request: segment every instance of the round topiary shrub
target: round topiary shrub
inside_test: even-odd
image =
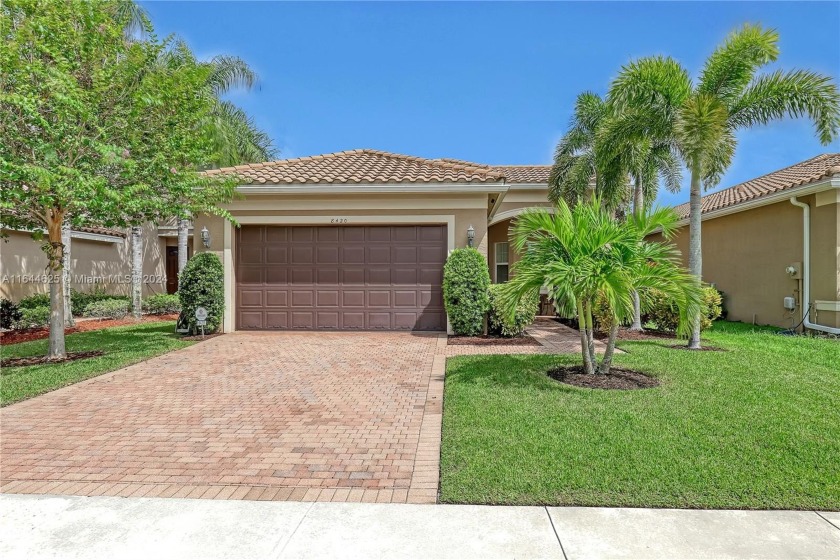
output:
[[[192,334],[198,334],[200,328],[196,325],[195,310],[199,307],[204,307],[208,312],[207,322],[204,328],[205,333],[215,332],[221,326],[224,310],[224,269],[221,261],[214,253],[202,252],[194,255],[187,263],[179,277],[179,285],[178,294],[181,306],[181,313],[178,324],[187,327]]]
[[[539,308],[539,293],[535,290],[522,296],[517,304],[514,315],[511,319],[507,319],[502,311],[500,301],[500,294],[503,284],[495,284],[490,286],[488,292],[490,309],[488,317],[488,329],[490,333],[504,337],[517,337],[522,335],[526,327],[533,323]]]
[[[485,315],[489,308],[488,288],[490,284],[489,269],[485,258],[475,248],[463,248],[452,251],[444,265],[443,292],[446,311],[453,330],[456,335],[475,336],[483,333]]]

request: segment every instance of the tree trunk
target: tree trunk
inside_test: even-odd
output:
[[[141,317],[142,305],[142,228],[138,226],[133,226],[131,230],[132,266],[132,306],[133,316],[138,319]]]
[[[694,167],[691,172],[690,192],[689,251],[689,270],[696,278],[698,285],[702,280],[702,245],[701,227],[702,197],[700,172]],[[692,320],[692,327],[688,347],[694,349],[700,349],[700,327],[701,319],[699,311]]]
[[[634,180],[633,213],[637,216],[642,216],[645,210],[643,186],[641,179],[641,174],[637,174]],[[630,328],[631,331],[642,331],[643,329],[641,322],[640,300],[638,292],[634,290],[632,293],[633,311],[633,319]]]
[[[614,318],[613,326],[611,327],[608,341],[602,361],[599,367],[599,373],[605,375],[609,373],[614,352],[619,327],[617,318]]]
[[[178,223],[178,274],[180,275],[186,265],[188,258],[188,236],[189,220],[181,219]]]
[[[584,309],[586,325],[585,329],[587,342],[587,348],[593,369],[592,373],[595,373],[595,368],[597,365],[597,357],[595,352],[594,339],[594,327],[592,315],[592,306],[590,301],[587,301],[584,305]]]
[[[45,248],[48,259],[48,265],[50,296],[50,327],[48,359],[60,359],[66,357],[65,336],[64,330],[65,326],[65,313],[63,271],[63,250],[62,235],[63,213],[55,209],[47,209],[46,213],[47,219],[47,231],[49,243]]]
[[[594,365],[591,360],[591,356],[589,352],[589,342],[585,330],[584,306],[579,300],[577,304],[578,316],[578,325],[581,341],[581,351],[583,359],[584,370],[586,374],[594,374]]]
[[[70,327],[75,326],[75,322],[72,312],[71,283],[71,232],[71,227],[65,218],[62,228],[63,260],[62,276],[63,284],[65,324]]]

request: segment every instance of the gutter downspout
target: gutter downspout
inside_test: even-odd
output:
[[[802,296],[803,316],[803,324],[805,328],[824,332],[837,335],[840,335],[840,328],[830,327],[813,323],[808,320],[810,308],[810,206],[798,200],[796,196],[790,198],[790,203],[803,209],[803,292]]]

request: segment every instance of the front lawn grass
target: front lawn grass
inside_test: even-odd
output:
[[[161,354],[193,344],[193,342],[183,341],[174,333],[174,321],[133,325],[71,334],[66,337],[67,352],[102,350],[105,355],[71,362],[20,367],[3,367],[0,379],[0,402],[3,406],[130,365]],[[48,339],[3,346],[2,357],[7,358],[45,355],[48,348]]]
[[[528,504],[699,508],[840,509],[840,341],[778,335],[774,330],[721,321],[703,335],[706,344],[727,348],[729,352],[695,352],[663,348],[658,341],[623,342],[618,345],[629,353],[615,356],[615,363],[656,376],[664,383],[655,389],[616,391],[577,388],[560,384],[544,375],[549,368],[580,361],[580,355],[460,356],[447,360],[441,460],[441,500],[452,503]]]

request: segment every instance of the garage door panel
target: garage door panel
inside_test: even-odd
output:
[[[442,269],[446,254],[446,227],[429,226],[244,226],[236,233],[237,329],[441,330],[446,327],[441,293]]]

